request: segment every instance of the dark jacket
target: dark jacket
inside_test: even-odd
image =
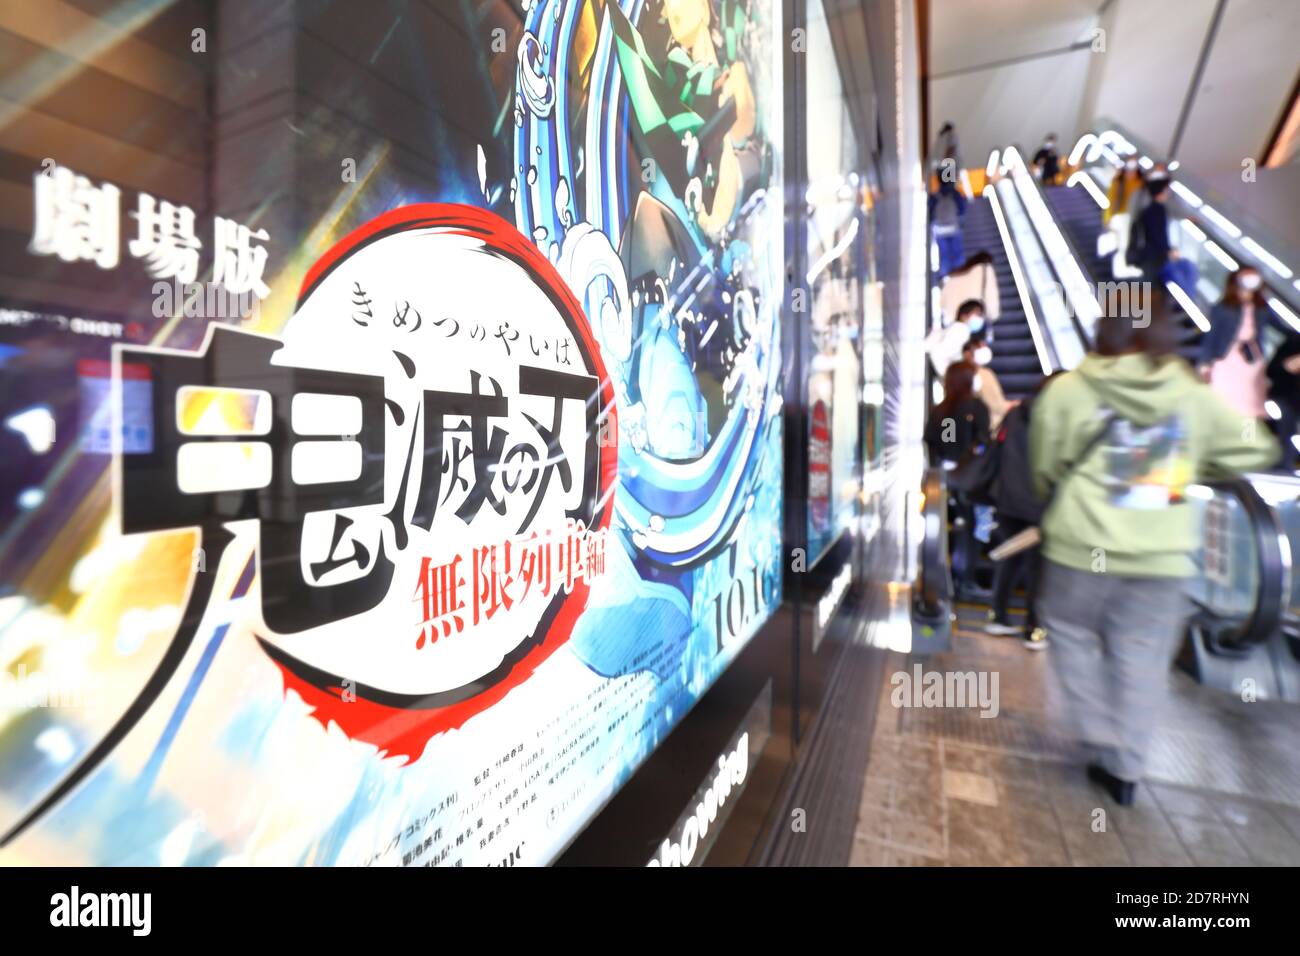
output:
[[[941,461],[959,462],[968,450],[989,440],[989,418],[987,406],[979,397],[972,397],[962,402],[952,409],[945,411],[938,406],[932,410],[925,432],[925,440],[932,464],[937,464]],[[944,441],[946,424],[950,418],[953,423],[951,430],[952,441]]]
[[[1199,345],[1198,364],[1208,365],[1225,357],[1237,337],[1242,322],[1242,310],[1239,304],[1226,304],[1221,302],[1212,307],[1209,318],[1210,328],[1203,336]],[[1271,325],[1285,332],[1286,328],[1267,306],[1261,309],[1257,305],[1255,320],[1255,343],[1259,354],[1263,355],[1263,338],[1265,326]]]
[[[1300,411],[1300,375],[1285,371],[1284,362],[1300,353],[1300,334],[1291,333],[1278,347],[1268,365],[1267,374],[1270,381],[1270,395],[1274,400],[1290,404],[1293,409]]]
[[[1130,263],[1141,267],[1149,273],[1157,273],[1168,259],[1170,248],[1168,231],[1169,225],[1168,213],[1165,202],[1152,201],[1143,210],[1134,224],[1134,229],[1140,232],[1141,252],[1137,258],[1129,257]]]
[[[1033,164],[1041,168],[1042,177],[1044,181],[1055,182],[1060,172],[1059,156],[1055,149],[1048,149],[1045,145],[1034,155]]]
[[[1042,515],[1042,504],[1035,492],[1029,453],[1029,428],[1032,411],[1032,400],[1026,399],[1007,413],[995,439],[999,446],[998,472],[993,485],[993,502],[1000,516],[1019,519],[1029,523],[1038,523]]]

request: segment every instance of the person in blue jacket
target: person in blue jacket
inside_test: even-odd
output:
[[[1230,275],[1222,299],[1212,309],[1209,317],[1210,327],[1200,342],[1197,365],[1203,378],[1229,403],[1246,415],[1262,418],[1264,400],[1267,390],[1264,332],[1266,326],[1272,326],[1284,334],[1289,331],[1267,305],[1263,292],[1262,276],[1257,268],[1245,266]]]
[[[1212,307],[1209,318],[1211,327],[1201,340],[1198,362],[1198,366],[1207,366],[1223,358],[1234,341],[1238,339],[1244,311],[1253,311],[1259,319],[1255,324],[1254,343],[1262,352],[1264,324],[1272,325],[1284,333],[1288,331],[1267,305],[1260,271],[1252,266],[1245,266],[1230,274],[1221,301]]]
[[[938,191],[930,195],[928,203],[933,235],[939,251],[939,270],[936,278],[942,278],[962,265],[964,260],[962,222],[966,209],[966,200],[953,181],[941,178]]]

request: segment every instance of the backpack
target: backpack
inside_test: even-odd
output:
[[[1125,257],[1130,266],[1139,263],[1145,258],[1146,250],[1146,238],[1145,219],[1143,215],[1133,216],[1129,227],[1128,242]]]
[[[940,418],[937,407],[932,411],[924,432],[924,441],[930,451],[932,463],[936,464],[941,461],[962,463],[985,437],[981,433],[987,430],[977,420],[980,415],[987,416],[987,410],[978,398],[970,398]],[[950,420],[955,430],[951,438],[945,441],[945,430]]]
[[[1070,462],[1059,480],[1049,491],[1045,500],[1041,502],[1041,512],[1039,523],[1028,528],[1005,541],[988,554],[993,561],[1001,561],[1041,543],[1042,538],[1041,527],[1042,518],[1055,500],[1057,493],[1063,484],[1105,439],[1120,418],[1117,413],[1111,412],[1105,419],[1101,427],[1089,440],[1074,461]]]
[[[953,488],[962,492],[973,501],[980,504],[994,504],[994,488],[999,471],[1002,443],[991,436],[984,444],[970,448],[963,456],[955,470],[949,475],[948,484]]]
[[[1000,455],[997,474],[992,487],[993,503],[1000,514],[1036,524],[1042,518],[1042,506],[1034,490],[1030,463],[1028,437],[1033,398],[1029,398],[1010,410],[1004,418],[998,436]]]

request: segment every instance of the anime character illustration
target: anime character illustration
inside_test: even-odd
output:
[[[654,617],[654,625],[636,628],[637,639],[618,642],[600,635],[601,607],[589,608],[587,640],[574,639],[596,671],[616,674],[645,668],[638,660],[652,659],[661,678],[682,668],[687,680],[726,644],[740,645],[753,631],[747,624],[780,588],[772,514],[779,513],[780,455],[779,327],[782,225],[777,151],[779,111],[763,107],[779,94],[779,45],[771,43],[775,14],[770,4],[737,0],[654,0],[628,3],[535,3],[527,15],[516,98],[515,205],[519,230],[546,247],[592,317],[619,401],[620,453],[614,517],[626,557],[628,606],[617,613]],[[742,614],[738,598],[729,619],[724,604],[732,582],[751,577],[759,569]]]

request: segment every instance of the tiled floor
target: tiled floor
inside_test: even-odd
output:
[[[886,668],[851,858],[854,865],[1300,865],[1300,707],[1274,702],[1245,703],[1200,686],[1184,673],[1173,671],[1171,708],[1153,746],[1150,770],[1133,808],[1119,807],[1083,777],[1082,756],[1063,726],[1048,680],[1048,650],[1033,653],[1014,639],[989,637],[977,629],[975,610],[961,609],[962,622],[951,652],[924,662],[925,670],[998,672],[1000,709],[996,717],[980,718],[978,708],[900,709],[891,702],[891,674],[911,671],[915,661],[896,654]]]

